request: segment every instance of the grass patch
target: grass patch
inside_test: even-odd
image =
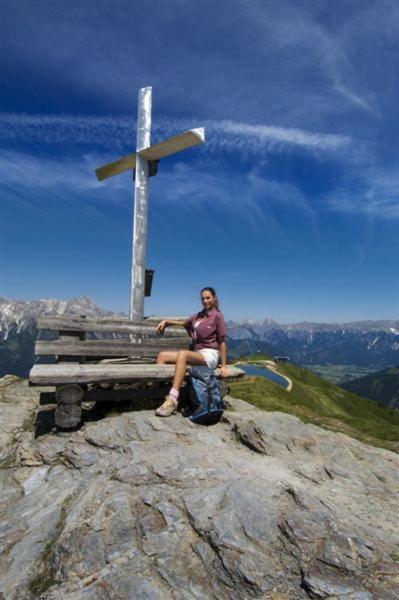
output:
[[[394,561],[399,562],[399,548],[391,554],[391,557]]]
[[[399,412],[392,409],[379,406],[374,402],[347,391],[320,377],[305,368],[288,363],[276,363],[277,371],[291,379],[293,383],[292,392],[286,392],[281,386],[263,377],[246,377],[230,384],[230,395],[247,401],[263,410],[285,412],[299,417],[305,422],[309,422],[334,431],[340,431],[365,443],[397,451],[399,447]],[[246,358],[245,362],[254,363],[264,358],[258,355]]]

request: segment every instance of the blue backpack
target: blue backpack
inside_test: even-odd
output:
[[[195,407],[189,417],[192,422],[206,425],[215,423],[219,421],[223,412],[223,405],[219,383],[214,374],[212,369],[205,366],[199,366],[189,368],[189,393],[191,406]]]

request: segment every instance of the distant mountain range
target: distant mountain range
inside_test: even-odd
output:
[[[388,407],[399,409],[399,364],[398,366],[382,370],[378,372],[367,375],[367,376],[348,381],[340,384],[340,387],[364,397],[369,398]]]
[[[265,352],[272,355],[288,355],[291,362],[305,365],[348,364],[381,369],[399,364],[399,321],[363,321],[339,324],[302,323],[281,325],[270,319],[259,321],[247,319],[239,322],[227,321],[229,354],[233,357],[260,352]],[[64,301],[46,299],[23,301],[0,297],[0,376],[10,373],[26,377],[35,359],[34,352],[34,343],[37,336],[37,318],[43,315],[77,315],[84,314],[88,317],[104,317],[114,315],[114,312],[102,309],[89,297],[84,296]],[[42,338],[50,339],[50,334],[42,334]],[[117,313],[121,316],[127,316],[122,313]]]
[[[229,336],[237,342],[249,342],[254,350],[259,343],[259,350],[268,351],[260,345],[267,344],[275,349],[278,354],[289,355],[291,362],[305,365],[348,364],[369,367],[381,367],[393,366],[399,362],[399,321],[395,320],[363,321],[331,324],[306,322],[281,325],[269,319],[262,321],[247,320],[237,323],[231,321],[227,322]]]
[[[0,377],[6,374],[14,374],[23,377],[27,377],[30,370],[35,361],[34,346],[38,335],[37,320],[41,315],[79,315],[84,314],[88,317],[104,317],[114,315],[114,311],[108,311],[101,308],[88,297],[84,296],[64,301],[60,301],[52,299],[43,299],[31,301],[16,300],[0,297]],[[50,332],[41,332],[41,339],[54,339],[54,334]],[[124,313],[119,313],[122,317]]]

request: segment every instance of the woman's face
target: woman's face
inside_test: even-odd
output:
[[[212,295],[210,291],[205,291],[201,293],[201,301],[203,306],[207,311],[212,309],[215,305],[216,298]]]

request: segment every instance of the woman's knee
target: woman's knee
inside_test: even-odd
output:
[[[165,358],[165,353],[164,351],[160,351],[157,356],[157,363],[162,362],[164,362],[166,357]]]
[[[177,361],[181,362],[185,362],[187,361],[187,357],[188,353],[187,350],[180,350],[177,355]]]

